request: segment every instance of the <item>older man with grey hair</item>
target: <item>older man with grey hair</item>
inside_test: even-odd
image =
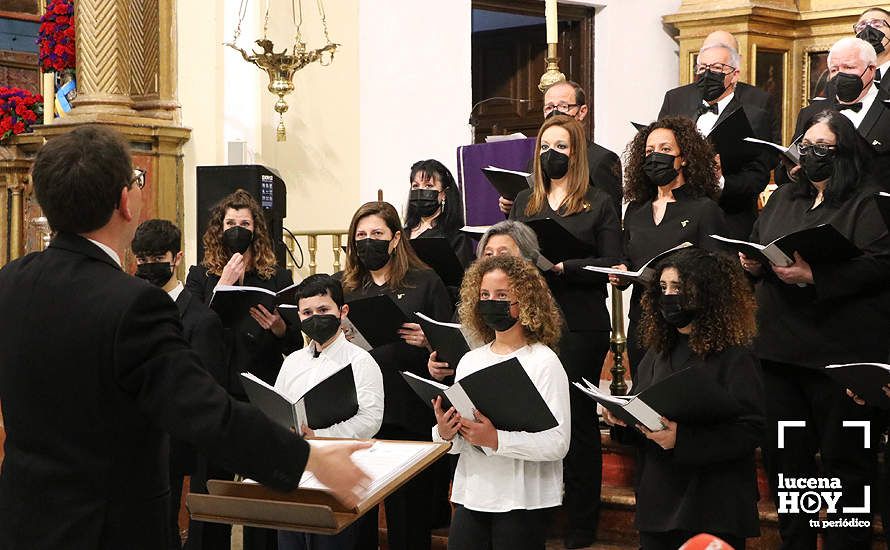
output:
[[[812,98],[809,105],[800,110],[797,119],[794,136],[800,136],[810,120],[823,110],[838,110],[851,121],[877,155],[870,166],[877,183],[887,187],[886,181],[890,164],[890,93],[874,85],[877,66],[877,56],[873,46],[869,42],[853,37],[846,37],[837,41],[831,48],[828,55],[828,66],[830,79],[828,88],[833,96],[828,98]],[[783,183],[788,180],[797,181],[800,166],[787,166],[777,174],[778,183]]]
[[[693,83],[670,90],[665,95],[659,119],[671,116],[683,116],[695,121],[698,129],[705,136],[712,134],[737,111],[742,110],[750,123],[754,137],[766,140],[779,141],[777,119],[769,94],[739,81],[740,76],[741,56],[735,47],[737,43],[732,35],[723,31],[716,31],[707,38],[697,57],[695,68],[696,79]],[[742,158],[720,158],[718,149],[718,168],[722,190],[719,203],[726,215],[728,237],[748,239],[755,220],[757,196],[769,182],[773,159],[764,153],[753,153]],[[720,40],[731,41],[730,45]]]

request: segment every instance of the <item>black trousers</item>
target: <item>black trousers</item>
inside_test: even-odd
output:
[[[290,531],[278,531],[278,546],[279,550],[354,550],[359,530],[359,524],[354,523],[336,535],[321,535]]]
[[[439,471],[444,472],[447,481],[448,470],[446,461],[442,460],[421,473],[385,499],[388,549],[393,550],[429,550],[431,543],[431,528],[434,512],[441,507],[440,499],[448,497],[435,489],[437,481],[441,482]],[[359,521],[357,550],[376,550],[378,546],[378,514],[376,508],[364,515]],[[430,431],[425,434],[411,433],[397,427],[384,425],[376,437],[380,439],[405,440],[429,440],[431,436]]]
[[[841,514],[843,506],[863,506],[864,485],[875,488],[877,465],[876,449],[880,422],[872,422],[870,449],[864,449],[862,428],[842,427],[845,420],[875,420],[872,408],[857,405],[845,394],[845,390],[818,370],[788,364],[762,360],[767,408],[767,439],[763,449],[764,464],[771,483],[773,498],[778,506],[778,475],[799,478],[823,477],[840,479],[843,493],[838,502],[838,514],[831,515],[828,519],[853,518],[871,522],[872,514]],[[783,550],[811,550],[816,548],[817,530],[808,523],[817,516],[801,512],[796,514],[780,513],[778,517]],[[823,550],[850,550],[871,548],[872,527],[828,528],[823,531]],[[806,428],[785,428],[784,433],[784,449],[778,449],[778,424],[780,420],[806,422]],[[817,450],[820,454],[822,467],[820,473],[815,457]],[[873,498],[872,510],[878,502]]]
[[[460,505],[456,505],[448,540],[448,550],[544,550],[546,541],[546,528],[551,509],[526,510],[522,509],[499,513],[483,512],[469,510]]]
[[[570,389],[571,427],[571,440],[568,453],[563,462],[565,493],[563,507],[568,515],[568,532],[596,533],[598,525],[602,476],[602,449],[596,403],[575,389]],[[566,331],[559,344],[559,357],[570,381],[580,381],[582,377],[598,384],[605,357],[609,349],[609,333],[604,331],[574,332]]]
[[[170,472],[170,486],[171,488],[169,505],[170,539],[169,550],[181,550],[182,544],[178,520],[184,476],[179,473]]]
[[[678,530],[665,532],[640,532],[640,546],[641,550],[676,550],[682,546],[687,541],[700,533]],[[744,550],[746,542],[745,538],[726,534],[710,533],[720,538],[728,544],[735,550]]]

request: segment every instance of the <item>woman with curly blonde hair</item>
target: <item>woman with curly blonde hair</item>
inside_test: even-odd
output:
[[[259,287],[276,292],[293,284],[292,272],[277,265],[269,232],[260,206],[247,191],[240,189],[223,199],[213,208],[208,226],[203,237],[205,252],[201,265],[190,267],[185,288],[196,299],[209,304],[217,285],[233,285]],[[300,325],[288,326],[276,310],[270,311],[259,305],[250,309],[250,316],[237,326],[226,327],[226,341],[217,343],[229,351],[230,357],[227,365],[220,365],[222,384],[233,397],[243,401],[247,399],[238,373],[251,372],[271,385],[275,382],[285,356],[303,347]],[[229,535],[227,526],[193,521],[190,531],[199,540],[203,540],[206,548],[228,547]],[[209,478],[232,479],[232,474],[213,464],[200,464],[192,482],[193,490],[203,491],[204,480]],[[245,539],[259,541],[265,537],[275,540],[276,532],[250,528],[245,530]],[[255,546],[247,543],[246,548]]]
[[[706,248],[717,248],[717,242],[709,238],[709,234],[725,234],[725,216],[716,201],[719,191],[714,149],[698,131],[694,122],[682,117],[666,117],[640,130],[625,151],[625,197],[629,201],[623,223],[624,261],[615,268],[636,270],[657,255],[684,242]],[[636,369],[645,352],[638,330],[641,313],[640,301],[645,286],[635,283],[629,309],[628,348],[631,378],[635,376]],[[612,284],[627,285],[630,281],[619,277],[611,276]]]
[[[696,368],[698,376],[710,378],[731,397],[735,405],[701,418],[661,419],[664,429],[653,432],[642,426],[629,427],[606,411],[606,422],[614,426],[613,437],[638,447],[635,527],[639,530],[642,550],[675,549],[697,533],[708,532],[726,541],[734,548],[745,548],[745,538],[759,536],[755,451],[765,436],[765,401],[760,366],[750,347],[756,331],[754,295],[738,262],[726,255],[692,248],[670,254],[656,266],[655,283],[648,288],[642,300],[641,334],[648,351],[638,367],[633,387],[635,394],[682,370]]]
[[[432,428],[433,440],[453,442],[450,453],[459,455],[452,488],[452,499],[455,509],[449,534],[449,548],[532,549],[543,550],[549,509],[562,504],[562,461],[569,449],[571,417],[567,376],[552,347],[560,340],[561,318],[544,278],[530,262],[513,256],[493,256],[478,260],[466,272],[461,289],[460,315],[462,324],[489,343],[465,354],[457,366],[455,380],[515,357],[541,394],[558,422],[556,427],[536,433],[499,430],[481,411],[475,411],[475,419],[462,417],[453,407],[443,412],[440,397],[433,403],[437,424]]]

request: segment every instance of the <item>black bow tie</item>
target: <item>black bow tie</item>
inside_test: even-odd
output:
[[[697,111],[696,118],[697,118],[708,112],[714,113],[715,114],[719,114],[718,103],[713,104],[709,105],[704,104],[700,105]]]
[[[856,102],[858,103],[847,104],[843,104],[837,103],[837,110],[840,111],[847,110],[851,110],[856,113],[860,112],[863,106],[863,102]]]

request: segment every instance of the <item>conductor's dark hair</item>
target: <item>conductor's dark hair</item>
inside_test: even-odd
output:
[[[89,125],[80,127],[51,139],[42,146],[36,157],[31,173],[36,197],[52,229],[56,231],[80,234],[96,230],[106,225],[119,205],[121,190],[132,187],[133,166],[127,141],[116,131],[96,125]]]
[[[666,129],[672,132],[680,150],[680,154],[687,164],[681,168],[685,181],[683,188],[690,197],[708,197],[716,200],[720,191],[716,169],[715,152],[710,143],[701,135],[693,121],[685,117],[665,117],[640,130],[628,145],[624,153],[625,166],[624,177],[624,195],[627,202],[645,202],[655,197],[657,193],[657,186],[649,180],[643,170],[643,166],[646,156],[646,143],[649,136],[655,129]]]
[[[445,203],[442,207],[442,211],[436,220],[437,225],[441,224],[441,228],[446,235],[453,235],[464,226],[463,204],[460,190],[451,172],[440,161],[432,159],[418,161],[412,165],[409,180],[409,185],[419,175],[421,180],[440,180],[445,196]],[[410,231],[420,223],[421,217],[415,208],[409,203],[406,210],[405,219],[405,227],[410,236]]]
[[[330,275],[321,273],[311,275],[302,281],[296,288],[295,301],[298,306],[301,299],[319,296],[329,295],[337,306],[339,308],[345,304],[343,289],[341,282]]]
[[[838,111],[827,109],[816,114],[805,124],[804,133],[816,124],[825,123],[837,139],[834,153],[833,172],[823,192],[824,201],[828,204],[835,206],[840,204],[857,190],[871,183],[868,168],[874,156],[874,152],[849,119]],[[794,196],[801,197],[815,198],[818,192],[811,183],[801,172],[797,182],[791,182]]]
[[[169,251],[175,256],[181,249],[181,231],[177,226],[168,220],[160,219],[150,219],[141,223],[137,229],[131,245],[132,252],[137,256],[160,256]]]
[[[697,314],[692,322],[689,343],[690,348],[695,354],[704,357],[733,346],[748,346],[756,333],[756,303],[751,286],[745,276],[737,259],[721,253],[689,248],[670,254],[656,265],[654,282],[644,292],[641,303],[642,315],[639,328],[641,340],[645,346],[663,354],[668,353],[673,347],[678,335],[677,329],[667,324],[660,312],[661,288],[659,283],[662,272],[668,268],[674,268],[679,272],[681,301],[684,308],[694,310]]]

